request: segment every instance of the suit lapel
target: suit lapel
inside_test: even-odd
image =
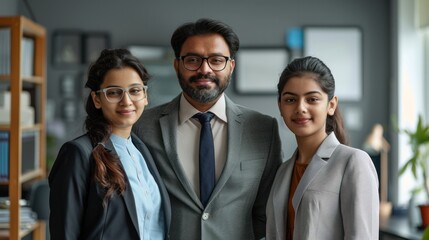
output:
[[[142,154],[149,170],[151,174],[156,182],[160,193],[163,200],[162,201],[163,209],[165,218],[165,222],[166,226],[168,232],[171,215],[171,209],[168,204],[169,204],[169,197],[161,178],[157,170],[156,171],[156,166],[151,154],[147,148],[139,138],[133,133],[131,135],[133,143],[136,147]]]
[[[130,217],[137,232],[139,233],[138,221],[137,216],[137,211],[135,207],[135,203],[130,184],[128,179],[126,176],[126,189],[128,189],[124,192],[123,199],[125,203],[127,209],[129,213]],[[115,153],[116,154],[113,144],[110,140],[108,140],[105,146],[106,149]],[[121,162],[119,162],[122,168],[123,169],[124,169]]]
[[[279,186],[275,186],[271,187],[276,190],[273,193],[273,204],[275,211],[274,218],[276,223],[276,230],[279,237],[278,239],[285,239],[286,232],[285,231],[285,227],[287,223],[287,219],[284,214],[287,209],[288,204],[288,200],[290,188],[290,181],[292,174],[295,158],[295,154],[285,163],[285,167],[281,175],[281,179],[276,180]]]
[[[226,113],[228,121],[228,131],[227,148],[228,150],[225,165],[217,183],[209,200],[209,205],[211,200],[211,199],[215,198],[218,193],[219,193],[230,177],[237,165],[240,161],[240,156],[241,140],[243,133],[243,123],[244,119],[242,119],[241,114],[241,110],[225,95],[226,107]]]
[[[200,208],[204,208],[203,207],[200,200],[192,188],[190,183],[186,176],[178,157],[177,145],[176,141],[177,137],[178,117],[179,106],[180,100],[180,95],[171,102],[171,103],[166,106],[162,115],[159,120],[160,124],[165,151],[176,175],[183,187],[194,202],[199,205]]]
[[[338,140],[336,138],[334,133],[327,136],[320,146],[304,173],[298,185],[292,200],[293,206],[296,212],[298,207],[304,193],[307,189],[311,183],[317,176],[318,172],[324,167],[325,167],[335,149],[339,144]]]
[[[292,201],[293,206],[295,210],[296,211],[304,193],[307,189],[310,184],[317,175],[318,172],[326,165],[326,161],[320,158],[319,156],[315,155],[312,159],[310,163],[304,173],[295,191]]]

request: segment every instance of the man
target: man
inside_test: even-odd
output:
[[[281,161],[281,143],[279,138],[277,121],[273,118],[235,104],[224,93],[230,82],[235,65],[234,57],[239,47],[239,39],[230,27],[218,21],[207,19],[201,19],[193,23],[188,23],[181,26],[172,35],[171,44],[175,53],[174,67],[183,92],[169,103],[145,111],[138,123],[134,127],[134,132],[146,143],[152,154],[170,195],[172,208],[172,216],[170,238],[184,240],[244,240],[259,239],[265,237],[265,207],[275,173]],[[201,124],[194,114],[211,112],[215,116],[210,120],[212,133],[210,140],[214,142],[213,189],[199,186],[207,184],[199,181],[210,174],[199,170],[200,160],[199,153]],[[201,158],[203,166],[210,158],[206,152]]]

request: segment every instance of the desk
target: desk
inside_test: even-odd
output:
[[[384,222],[380,222],[380,240],[398,240],[400,239],[405,240],[421,240],[423,230],[419,230],[416,226],[411,226],[409,221],[406,215],[404,216],[391,216],[388,220]]]

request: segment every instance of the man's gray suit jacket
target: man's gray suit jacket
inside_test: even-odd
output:
[[[145,111],[139,121],[135,124],[133,130],[145,143],[151,152],[169,193],[172,207],[172,218],[170,232],[171,239],[190,240],[246,240],[259,239],[265,236],[266,219],[265,210],[270,189],[277,169],[281,162],[281,146],[276,119],[235,104],[226,95],[226,112],[228,121],[227,158],[223,171],[216,185],[205,209],[190,184],[179,160],[176,141],[182,140],[176,138],[178,123],[180,95],[168,103]]]

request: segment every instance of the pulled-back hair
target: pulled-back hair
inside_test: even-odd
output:
[[[277,86],[278,92],[278,101],[282,100],[281,99],[281,94],[285,85],[291,78],[296,77],[301,77],[305,75],[312,75],[321,88],[328,96],[328,102],[334,97],[335,91],[335,81],[333,76],[329,68],[319,59],[315,57],[308,56],[306,57],[294,59],[291,63],[289,63],[283,71],[281,75]],[[347,144],[347,139],[342,117],[338,108],[337,108],[333,116],[327,115],[326,128],[326,133],[334,132],[339,141],[344,144]]]
[[[198,35],[211,34],[219,34],[223,37],[227,44],[230,52],[231,58],[234,58],[236,53],[239,48],[239,39],[235,32],[226,24],[216,20],[202,18],[194,22],[186,23],[177,28],[173,34],[171,38],[171,45],[173,49],[176,58],[180,57],[180,53],[183,43],[190,37]]]
[[[113,196],[113,193],[117,192],[121,195],[125,190],[126,185],[124,173],[119,160],[118,156],[104,148],[104,143],[111,137],[112,129],[110,123],[104,116],[101,109],[96,108],[90,93],[87,100],[86,105],[87,116],[85,122],[85,128],[94,147],[92,154],[95,162],[94,179],[106,190],[103,205],[105,205],[108,199]],[[145,85],[150,77],[144,66],[126,49],[104,49],[101,53],[97,60],[90,66],[87,81],[84,86],[95,92],[99,89],[104,80],[105,76],[110,70],[130,67],[137,72]]]

